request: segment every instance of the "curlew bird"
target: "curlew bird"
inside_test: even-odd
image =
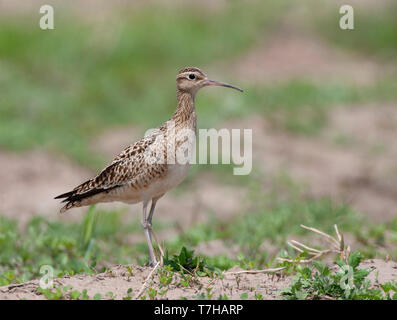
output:
[[[197,91],[206,86],[222,86],[242,91],[241,89],[231,85],[209,79],[199,68],[188,67],[179,71],[176,79],[177,89],[177,106],[176,110],[170,119],[140,140],[124,149],[114,160],[95,177],[81,184],[69,192],[59,195],[55,199],[65,198],[62,202],[66,203],[61,209],[61,213],[73,208],[104,202],[118,201],[130,204],[143,203],[142,225],[148,246],[149,256],[148,265],[153,266],[157,264],[152,243],[152,219],[157,201],[168,191],[180,184],[187,175],[190,167],[190,161],[186,161],[185,155],[190,152],[195,145],[196,128],[197,118],[194,102]],[[148,205],[151,201],[149,214],[147,215]]]

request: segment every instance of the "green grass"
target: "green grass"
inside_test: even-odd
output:
[[[40,92],[39,88],[33,90],[30,96],[41,97],[30,103],[21,101],[30,97],[24,95],[24,88],[32,89],[30,84],[25,87],[23,81],[19,81],[17,86],[10,85],[6,95],[12,95],[5,106],[0,109],[0,146],[16,150],[21,150],[37,146],[46,146],[51,149],[64,152],[83,164],[98,168],[110,159],[104,159],[87,147],[97,134],[116,125],[158,125],[172,114],[175,102],[175,97],[159,86],[156,96],[149,90],[132,102],[141,108],[130,106],[131,102],[123,101],[111,110],[110,106],[101,101],[90,107],[83,103],[73,102],[58,96],[54,93]],[[205,128],[218,127],[222,121],[252,114],[258,114],[269,119],[274,126],[292,132],[311,135],[316,134],[327,125],[327,111],[334,106],[374,102],[391,101],[395,100],[396,82],[386,81],[370,87],[357,87],[339,84],[318,84],[296,80],[281,84],[247,88],[245,95],[232,92],[228,95],[212,92],[200,93],[196,103],[199,117],[199,126]],[[11,84],[15,82],[8,80],[3,85]],[[104,89],[103,95],[112,94]],[[217,105],[215,112],[213,105]],[[168,105],[173,107],[163,108]],[[78,95],[69,99],[75,99]]]
[[[285,1],[269,2],[255,1],[249,5],[231,1],[223,10],[202,14],[201,9],[187,5],[179,9],[164,7],[153,8],[144,6],[138,10],[121,12],[116,19],[110,17],[100,23],[84,21],[80,18],[66,15],[57,15],[57,25],[54,31],[43,31],[36,27],[37,16],[16,17],[12,19],[2,18],[0,24],[1,70],[0,85],[3,89],[0,99],[0,147],[20,151],[41,146],[68,155],[82,164],[98,169],[107,161],[88,147],[99,133],[115,127],[139,125],[148,128],[157,126],[170,117],[175,107],[175,89],[174,80],[177,70],[186,65],[194,65],[203,67],[232,59],[248,50],[259,39],[263,39],[277,28],[279,18],[288,6]],[[217,127],[222,121],[255,113],[270,119],[274,125],[300,134],[316,134],[327,124],[327,108],[339,105],[395,100],[396,79],[383,79],[372,86],[355,87],[347,83],[309,82],[298,79],[276,84],[249,83],[243,79],[245,94],[240,94],[226,89],[206,90],[200,93],[197,102],[200,128]],[[240,85],[240,79],[220,79]]]
[[[391,2],[386,7],[368,9],[358,4],[353,6],[354,10],[354,30],[343,30],[339,28],[339,20],[341,16],[339,13],[339,8],[340,4],[336,4],[319,7],[318,3],[314,5],[313,10],[318,14],[310,16],[313,23],[312,28],[325,38],[332,43],[345,49],[356,51],[362,55],[366,55],[377,58],[380,61],[395,61],[397,50],[397,22],[395,18],[397,13],[397,5]]]
[[[178,69],[187,65],[218,67],[219,62],[231,61],[248,50],[259,40],[263,41],[279,27],[280,18],[288,6],[286,1],[255,1],[249,4],[230,1],[224,9],[208,12],[194,5],[187,5],[180,8],[161,6],[157,8],[146,6],[133,11],[126,11],[99,23],[68,15],[57,15],[56,30],[45,32],[37,28],[37,16],[2,18],[0,22],[0,85],[3,89],[0,99],[0,148],[19,151],[39,147],[63,153],[84,165],[99,169],[107,161],[88,147],[102,131],[122,126],[155,127],[170,117],[175,107],[175,75]],[[230,178],[231,165],[216,166],[216,172],[225,184],[233,183],[248,189],[250,209],[225,221],[219,220],[213,212],[208,212],[208,223],[195,225],[167,241],[166,269],[162,270],[165,284],[168,280],[167,272],[184,270],[207,273],[238,265],[244,268],[259,268],[276,264],[275,257],[279,254],[293,255],[285,245],[286,238],[296,236],[306,238],[308,234],[298,226],[304,224],[329,232],[336,222],[342,232],[352,236],[364,257],[383,257],[382,247],[392,248],[397,242],[397,218],[388,223],[376,224],[370,223],[350,207],[325,198],[315,199],[304,197],[301,188],[286,178],[273,183],[273,190],[265,193],[256,172],[249,176]],[[57,275],[100,272],[109,264],[146,263],[146,242],[128,243],[128,237],[142,232],[138,219],[125,222],[124,213],[90,209],[81,223],[53,222],[37,216],[21,231],[17,221],[0,217],[0,285],[22,282],[39,277],[41,265],[52,265]],[[252,114],[264,117],[276,128],[298,134],[317,135],[328,123],[328,111],[337,106],[396,101],[397,84],[395,75],[386,76],[372,84],[356,86],[342,80],[338,83],[327,81],[319,82],[295,79],[279,83],[252,83],[247,79],[231,79],[230,75],[222,80],[245,88],[244,94],[219,88],[200,91],[196,102],[200,128],[219,127],[222,122]],[[383,61],[393,61],[397,48],[395,8],[373,15],[357,10],[356,30],[349,32],[338,30],[338,10],[331,11],[312,21],[321,36],[344,49],[355,50]],[[316,298],[326,294],[336,298],[353,298],[338,288],[327,286],[329,278],[341,276],[329,273],[319,264],[313,269],[297,269],[298,278],[287,295],[294,298]],[[226,255],[208,257],[198,256],[192,251],[199,243],[217,240],[239,248],[239,254],[231,258]],[[55,291],[42,291],[50,299],[68,298],[87,299],[86,293],[71,291],[67,288],[56,288]],[[210,166],[200,165],[194,167],[185,186],[198,174]],[[380,292],[366,291],[361,297],[379,297],[387,291]],[[171,227],[154,221],[155,231]],[[188,273],[180,285],[188,284],[191,280]],[[211,292],[207,293],[197,298],[211,298]],[[363,277],[360,290],[367,290]],[[395,249],[389,255],[395,260],[397,253]],[[161,293],[148,292],[149,298]],[[262,244],[275,248],[271,250]]]
[[[355,251],[349,257],[347,261],[336,261],[336,265],[331,269],[319,261],[313,261],[312,266],[304,266],[288,263],[296,271],[289,286],[281,290],[279,294],[288,300],[323,299],[356,300],[397,300],[397,283],[394,281],[378,284],[376,288],[367,277],[373,270],[367,269],[358,269],[359,265],[363,258],[359,252]],[[163,266],[158,269],[157,275],[159,282],[159,287],[155,288],[149,286],[141,297],[142,300],[151,299],[149,300],[160,299],[174,285],[187,288],[196,287],[200,283],[198,278],[208,276],[215,280],[224,278],[222,272],[207,265],[206,261],[201,256],[195,256],[193,250],[187,250],[184,246],[179,253],[170,258],[166,255]],[[81,291],[73,290],[73,286],[56,286],[50,289],[38,287],[38,291],[44,295],[48,300],[100,300],[102,295],[97,293],[90,297],[87,293],[87,288]],[[201,300],[211,300],[216,298],[210,286],[206,287],[205,291],[199,286],[200,293],[193,298]],[[129,288],[123,300],[132,300],[133,290]],[[249,296],[248,292],[243,292],[239,298],[246,300]],[[253,297],[257,300],[263,300],[263,296],[259,292]],[[114,292],[107,292],[106,297],[114,299]],[[218,300],[229,299],[225,294],[218,296]],[[134,272],[132,267],[127,267],[132,277]],[[304,252],[299,259],[307,257]],[[240,281],[237,277],[236,281],[237,287]],[[181,277],[178,281],[176,273]]]
[[[394,224],[371,224],[359,214],[346,205],[337,204],[326,198],[322,199],[307,199],[291,198],[269,205],[265,205],[261,208],[244,213],[227,222],[220,221],[213,217],[208,224],[198,225],[188,230],[173,242],[173,246],[187,245],[194,246],[201,242],[205,242],[220,239],[225,243],[225,247],[235,244],[240,250],[239,255],[232,259],[228,258],[224,255],[210,258],[211,262],[218,268],[227,269],[237,264],[244,268],[251,267],[258,268],[273,264],[276,255],[282,254],[284,250],[290,250],[285,244],[287,239],[295,235],[305,238],[310,234],[298,226],[302,224],[315,227],[330,233],[334,232],[332,228],[335,222],[343,232],[350,234],[355,241],[352,245],[360,250],[366,258],[377,257],[381,258],[386,256],[385,250],[379,249],[396,242],[395,238],[397,230]],[[397,257],[397,251],[392,249],[388,254],[393,257]]]
[[[343,82],[325,82],[319,83],[297,79],[273,85],[259,85],[247,88],[245,93],[240,95],[226,95],[224,102],[220,104],[214,100],[209,100],[207,95],[202,94],[197,102],[198,115],[205,119],[200,121],[202,125],[211,127],[224,120],[230,118],[244,117],[251,113],[258,114],[270,120],[271,124],[284,130],[307,135],[315,135],[327,125],[327,111],[336,106],[380,102],[395,101],[397,89],[397,79],[389,78],[368,86],[357,86]],[[212,105],[219,105],[216,114],[210,115],[213,111]]]
[[[276,257],[286,249],[285,240],[295,235],[306,238],[307,232],[298,227],[302,223],[331,233],[333,224],[337,223],[341,232],[352,235],[364,257],[383,257],[378,248],[387,245],[391,246],[397,242],[397,220],[387,224],[370,224],[349,207],[334,203],[327,199],[308,199],[303,197],[298,187],[282,180],[271,192],[264,194],[259,187],[252,185],[249,196],[254,206],[250,210],[226,221],[221,221],[209,212],[209,223],[195,225],[165,242],[165,247],[168,251],[167,264],[177,270],[179,264],[189,271],[195,269],[199,272],[212,272],[217,269],[224,270],[236,265],[246,268],[259,268],[270,265],[274,265]],[[33,218],[27,225],[25,230],[20,230],[16,221],[0,217],[0,285],[23,282],[40,276],[40,266],[49,265],[54,268],[56,276],[80,273],[94,273],[103,271],[105,266],[111,264],[128,264],[133,263],[143,265],[147,258],[147,244],[143,241],[132,244],[128,242],[129,235],[142,234],[139,219],[130,220],[126,224],[123,212],[107,212],[91,208],[81,223],[61,222],[52,222],[40,217]],[[223,241],[226,246],[235,245],[239,247],[239,254],[230,258],[225,255],[196,258],[191,251],[183,248],[193,248],[200,243],[216,239]],[[155,231],[163,230],[170,227],[154,221]],[[276,249],[270,251],[261,245],[266,242]],[[397,257],[397,251],[387,253],[393,258]]]
[[[373,288],[370,280],[366,279],[372,270],[368,269],[357,269],[362,259],[362,257],[359,252],[353,252],[350,256],[347,262],[341,261],[337,261],[340,271],[332,271],[325,265],[319,261],[314,261],[312,267],[304,266],[299,266],[296,274],[291,282],[291,287],[282,290],[281,294],[288,299],[298,300],[327,298],[343,300],[397,300],[397,283],[393,281],[386,283],[380,285],[380,289]]]
[[[297,236],[301,239],[309,239],[307,232],[298,227],[301,223],[312,226],[331,233],[333,224],[337,223],[341,232],[355,239],[354,250],[360,244],[361,257],[383,257],[378,248],[387,245],[391,248],[397,241],[397,219],[388,224],[371,224],[347,206],[334,203],[328,199],[312,199],[303,197],[299,186],[285,177],[273,183],[274,189],[269,192],[264,193],[258,185],[250,185],[249,199],[253,204],[252,208],[246,212],[227,220],[219,220],[208,211],[209,222],[188,228],[182,233],[165,242],[166,254],[163,267],[158,272],[160,287],[156,289],[149,287],[141,299],[154,299],[161,297],[169,288],[176,273],[180,275],[179,286],[188,287],[196,284],[197,277],[208,276],[212,278],[222,277],[221,271],[237,265],[245,269],[260,268],[280,265],[275,261],[277,256],[292,257],[295,253],[284,245],[287,238]],[[54,268],[54,276],[72,275],[82,273],[93,274],[106,271],[108,265],[133,263],[143,265],[147,258],[147,247],[142,236],[142,242],[129,243],[128,237],[142,232],[139,221],[134,219],[126,221],[123,212],[107,212],[91,207],[80,223],[64,222],[52,222],[40,217],[33,218],[22,231],[18,226],[17,221],[0,217],[0,286],[40,278],[40,267],[46,264]],[[340,299],[388,299],[395,298],[395,283],[382,284],[381,289],[372,289],[366,279],[367,273],[353,268],[355,289],[349,292],[340,286],[344,272],[331,272],[320,263],[316,261],[314,268],[289,266],[286,273],[295,275],[290,287],[281,292],[289,299],[317,299],[324,296]],[[214,256],[196,255],[192,249],[201,242],[207,242],[216,239],[223,241],[226,248],[232,245],[239,247],[239,254],[229,258],[226,254]],[[69,287],[56,287],[52,289],[38,289],[48,299],[100,299],[98,295],[88,296],[86,290],[81,292]],[[227,296],[216,297],[208,290],[199,294],[196,299],[227,299]],[[154,222],[154,227],[156,231],[171,227]],[[392,259],[397,258],[397,251],[388,253]],[[127,292],[124,299],[131,299],[131,292]],[[134,269],[127,266],[127,270],[133,276]],[[273,249],[262,245],[265,243],[270,244]],[[259,294],[255,299],[263,299]]]
[[[72,16],[57,16],[56,30],[45,32],[36,27],[37,16],[11,19],[3,18],[0,24],[1,69],[0,84],[4,93],[0,99],[0,146],[16,150],[40,146],[62,151],[86,165],[103,165],[103,159],[93,156],[85,151],[92,138],[99,132],[115,126],[131,125],[139,123],[149,127],[157,126],[170,117],[175,107],[175,77],[178,70],[187,65],[205,66],[219,59],[231,58],[248,48],[254,41],[258,33],[258,27],[264,32],[274,23],[281,4],[265,4],[257,0],[253,5],[259,10],[241,10],[242,3],[234,2],[227,6],[225,10],[203,14],[194,5],[178,8],[144,6],[138,10],[122,12],[116,18],[90,24]]]

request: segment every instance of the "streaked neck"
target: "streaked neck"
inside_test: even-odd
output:
[[[183,91],[178,90],[177,93],[177,100],[178,104],[176,110],[173,115],[171,119],[172,119],[178,122],[183,122],[188,120],[192,117],[196,118],[195,117],[196,115],[194,103],[194,96],[190,93]]]

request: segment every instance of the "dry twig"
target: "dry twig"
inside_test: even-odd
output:
[[[151,272],[150,272],[148,276],[145,280],[140,290],[136,296],[135,299],[138,299],[144,291],[146,287],[148,282],[152,276],[159,266],[160,264],[160,260],[155,266]]]
[[[271,268],[260,270],[246,270],[238,271],[232,272],[234,271],[228,272],[223,272],[224,275],[229,275],[244,274],[249,274],[266,273],[272,273],[280,271],[286,268],[287,267],[280,267],[276,268]]]
[[[350,253],[350,246],[345,247],[343,235],[340,234],[337,226],[335,223],[334,227],[336,234],[337,238],[331,236],[317,229],[303,225],[301,227],[308,230],[318,234],[324,237],[331,246],[331,249],[320,250],[310,247],[299,242],[295,240],[287,241],[287,244],[297,251],[301,253],[306,251],[312,258],[301,260],[297,260],[282,258],[276,258],[280,262],[300,263],[303,264],[309,263],[321,257],[330,253],[335,253],[339,254],[341,259],[345,261],[346,263]]]

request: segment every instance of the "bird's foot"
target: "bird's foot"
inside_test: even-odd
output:
[[[150,262],[150,260],[144,265],[150,267],[154,267],[156,266],[158,262],[155,260],[151,260]]]

